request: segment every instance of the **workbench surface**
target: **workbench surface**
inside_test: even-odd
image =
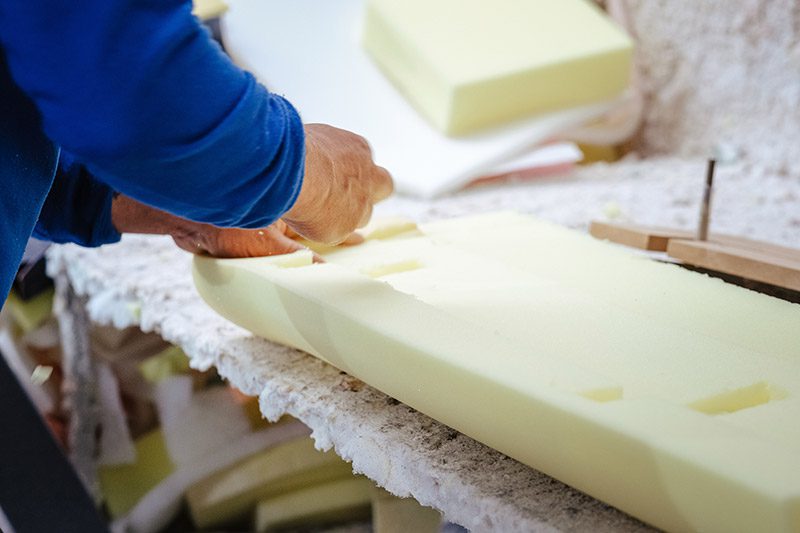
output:
[[[78,295],[87,296],[90,319],[119,327],[136,326],[155,332],[186,350],[195,368],[217,367],[220,374],[247,394],[260,395],[262,412],[274,419],[286,412],[311,426],[318,448],[332,448],[355,468],[399,496],[412,495],[423,504],[441,509],[447,519],[476,531],[646,531],[650,527],[521,464],[417,412],[308,355],[255,337],[212,312],[195,292],[190,274],[191,256],[175,247],[169,238],[126,236],[120,244],[90,250],[67,244],[49,251],[50,273],[65,275]],[[576,228],[586,228],[591,220],[611,215],[639,222],[692,228],[696,222],[703,178],[704,160],[655,159],[585,167],[569,178],[480,188],[430,202],[395,197],[378,207],[377,215],[405,215],[422,220],[512,208]],[[719,167],[712,220],[712,231],[731,233],[791,246],[800,246],[800,182],[751,163],[743,162]]]

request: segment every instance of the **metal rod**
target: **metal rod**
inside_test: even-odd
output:
[[[700,241],[706,241],[708,237],[708,231],[710,219],[710,207],[713,185],[713,180],[716,161],[715,159],[709,159],[707,167],[705,186],[701,206],[700,218],[696,238]]]

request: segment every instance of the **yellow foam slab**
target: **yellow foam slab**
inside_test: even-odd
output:
[[[174,471],[175,467],[169,457],[163,434],[159,429],[144,435],[135,442],[136,454],[136,463],[128,465],[100,466],[98,470],[98,476],[104,501],[111,516],[117,518],[124,515],[135,506],[138,501]]]
[[[185,353],[177,346],[171,346],[139,363],[139,368],[142,375],[146,380],[152,383],[158,383],[172,376],[188,373],[190,369],[189,364],[189,360]]]
[[[303,437],[273,447],[240,462],[232,467],[216,473],[193,486],[187,492],[187,500],[192,518],[197,526],[203,528],[214,527],[240,518],[261,501],[286,492],[341,478],[350,477],[352,473],[350,466],[331,451],[323,452],[316,450],[312,439]]]
[[[50,288],[29,300],[25,301],[18,297],[13,289],[9,294],[4,306],[9,312],[14,321],[20,328],[25,333],[32,331],[40,326],[52,315],[52,311],[54,296],[54,289]]]
[[[286,269],[260,260],[195,259],[195,280],[200,293],[219,313],[259,335],[308,351],[417,409],[517,459],[659,527],[671,530],[734,531],[797,531],[800,527],[800,315],[800,307],[670,265],[654,262],[581,234],[511,212],[422,224],[418,233],[335,249],[322,254],[327,263]],[[405,268],[385,269],[377,279],[366,274],[383,265],[399,265]]]
[[[285,493],[259,503],[256,509],[256,532],[269,531],[279,528],[304,528],[342,521],[353,521],[369,517],[370,513],[370,493],[373,483],[368,479],[361,477],[351,477]]]
[[[632,54],[632,40],[591,2],[584,0],[498,0],[490,2],[483,0],[368,0],[363,31],[363,45],[379,66],[423,115],[436,127],[447,134],[460,135],[538,113],[610,99],[620,93],[628,83]]]
[[[372,495],[372,510],[373,532],[378,533],[403,533],[407,532],[424,533],[437,533],[441,530],[442,520],[439,512],[429,507],[424,507],[413,498],[399,498],[382,489],[373,488]]]

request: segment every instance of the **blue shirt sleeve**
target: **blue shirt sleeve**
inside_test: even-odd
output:
[[[0,0],[0,43],[6,53],[10,70],[17,84],[33,99],[42,114],[45,132],[101,182],[140,201],[190,219],[220,226],[259,227],[272,223],[291,207],[300,191],[304,160],[304,132],[298,112],[283,98],[269,92],[248,73],[234,66],[192,14],[189,0],[77,0],[70,2]]]
[[[109,186],[92,178],[87,169],[67,154],[62,153],[53,184],[47,196],[32,235],[39,239],[59,243],[73,242],[85,246],[98,246],[119,241],[120,235],[112,223],[111,212],[112,201],[115,193]]]

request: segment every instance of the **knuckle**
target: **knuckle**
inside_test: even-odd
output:
[[[353,134],[353,145],[356,149],[362,153],[362,156],[371,158],[371,148],[367,140],[363,137],[357,134]]]
[[[377,167],[378,170],[377,173],[378,180],[382,182],[386,186],[393,188],[393,180],[390,173],[386,169],[382,167]]]

